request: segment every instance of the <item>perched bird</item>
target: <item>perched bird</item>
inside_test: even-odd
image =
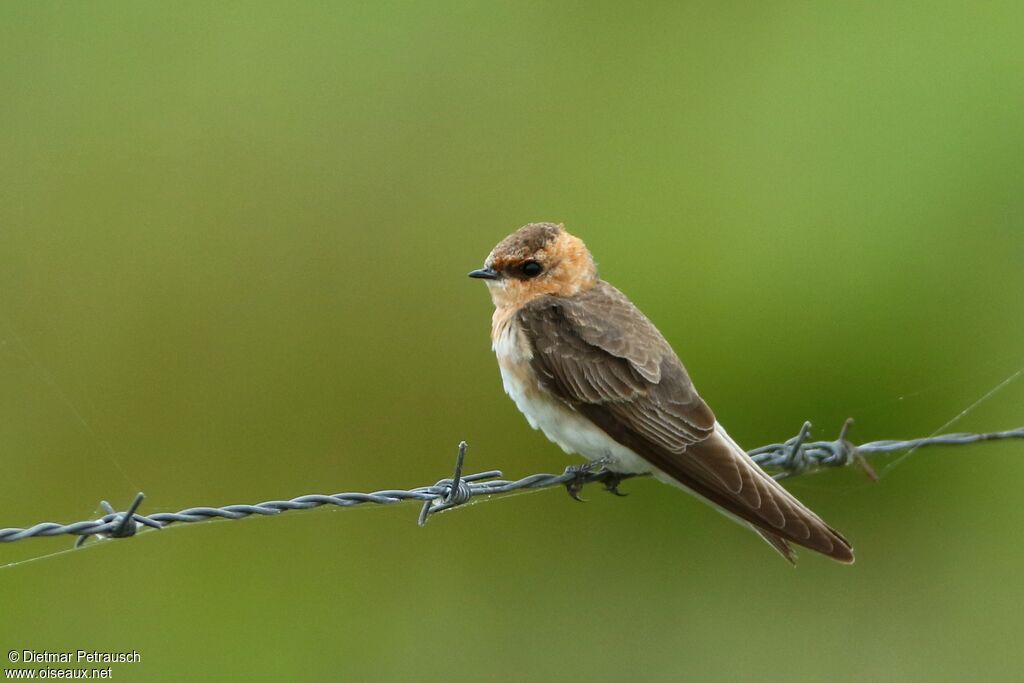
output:
[[[767,474],[730,437],[697,392],[682,363],[656,327],[616,288],[599,278],[593,258],[583,242],[554,223],[527,224],[498,243],[481,267],[468,276],[485,280],[495,306],[491,335],[505,389],[529,423],[568,453],[578,453],[616,473],[647,473],[699,496],[739,522],[749,525],[791,563],[796,559],[790,543],[801,545],[848,564],[855,560],[850,543]]]

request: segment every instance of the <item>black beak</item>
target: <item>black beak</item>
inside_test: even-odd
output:
[[[494,280],[498,279],[499,275],[494,269],[487,267],[475,270],[468,273],[468,277],[479,279]]]

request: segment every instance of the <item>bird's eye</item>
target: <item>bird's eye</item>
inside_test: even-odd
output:
[[[541,274],[543,270],[541,264],[534,260],[530,260],[523,263],[520,267],[521,272],[527,277],[532,278]]]

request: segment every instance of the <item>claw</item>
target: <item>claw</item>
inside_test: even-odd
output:
[[[627,477],[620,473],[606,471],[601,479],[606,491],[618,497],[626,497],[630,494],[619,491],[618,487]]]
[[[579,466],[570,466],[566,468],[565,473],[573,475],[573,478],[565,483],[566,491],[571,498],[578,502],[585,502],[587,501],[579,496],[584,486],[586,476],[589,472],[588,465],[581,465]]]
[[[581,465],[567,466],[564,473],[573,475],[573,478],[568,481],[564,484],[568,494],[571,498],[579,502],[588,502],[579,495],[588,479],[588,475],[602,465],[595,461]]]

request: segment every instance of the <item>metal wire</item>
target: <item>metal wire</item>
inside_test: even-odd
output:
[[[27,528],[0,528],[0,543],[9,543],[36,537],[77,535],[76,548],[92,536],[111,538],[130,538],[145,527],[159,530],[173,524],[194,523],[217,519],[237,520],[254,515],[270,516],[291,510],[306,510],[326,505],[353,507],[367,504],[388,505],[411,501],[422,502],[419,524],[424,525],[432,514],[463,505],[478,496],[492,496],[521,491],[565,486],[572,492],[589,483],[600,482],[614,493],[620,481],[638,475],[624,475],[610,472],[599,463],[566,469],[562,474],[536,474],[513,481],[503,479],[499,469],[462,476],[467,443],[461,442],[453,477],[440,480],[436,484],[407,490],[391,489],[367,493],[349,492],[330,495],[310,494],[287,500],[268,501],[254,505],[240,504],[217,507],[194,507],[175,512],[164,512],[145,515],[136,512],[145,497],[140,492],[125,512],[118,512],[106,501],[100,502],[106,513],[102,518],[65,524],[43,522]],[[841,467],[859,463],[874,480],[878,478],[863,456],[940,445],[961,445],[986,441],[1024,438],[1024,427],[1001,432],[972,434],[956,433],[909,440],[885,440],[855,446],[846,437],[852,421],[846,420],[836,441],[807,442],[812,424],[805,422],[798,435],[782,443],[770,444],[748,452],[754,461],[780,479],[830,467]]]

